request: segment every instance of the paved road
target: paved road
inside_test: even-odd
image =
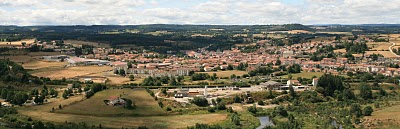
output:
[[[390,42],[393,44],[389,47],[389,51],[393,54],[397,56],[395,57],[400,57],[400,56],[395,53],[392,51],[392,47],[393,47],[397,44],[393,42]]]

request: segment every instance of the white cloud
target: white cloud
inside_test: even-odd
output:
[[[0,0],[0,24],[27,25],[68,25],[85,24],[89,25],[94,24],[153,24],[157,23],[174,24],[277,24],[292,23],[315,24],[335,23],[348,24],[379,23],[400,23],[398,16],[400,13],[400,0],[304,0],[303,4],[288,4],[279,0],[212,0],[192,5],[185,4],[189,2],[185,0],[177,1],[173,4],[183,4],[172,6],[162,1],[128,0],[29,0]]]

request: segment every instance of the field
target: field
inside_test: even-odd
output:
[[[365,119],[371,123],[374,123],[379,122],[380,124],[381,125],[377,127],[380,128],[396,129],[400,128],[400,105],[393,105],[395,106],[388,107],[384,107],[383,109],[375,111],[372,114],[372,116],[367,116]]]
[[[1,56],[0,58],[7,58],[14,62],[22,64],[38,61],[40,58],[40,57],[44,56],[57,55],[61,55],[61,53],[57,52],[30,52],[18,50],[15,51],[5,52],[2,54],[6,54],[9,56]]]
[[[366,51],[365,55],[366,54],[380,54],[387,58],[392,58],[397,56],[395,55],[389,51]]]
[[[22,44],[22,42],[26,42],[27,45],[30,44],[34,43],[35,39],[24,39],[26,40],[16,41],[11,42],[11,45],[10,42],[0,42],[0,47],[5,46],[21,46]]]
[[[138,116],[155,115],[164,115],[165,113],[158,105],[158,103],[149,95],[145,89],[114,89],[112,90],[107,90],[97,93],[91,98],[86,100],[69,106],[61,110],[57,111],[57,113],[75,114],[82,115],[106,116],[116,116],[114,115],[122,116],[120,115],[127,116],[135,116],[140,115]],[[102,101],[107,99],[111,96],[121,96],[121,98],[125,98],[133,100],[136,103],[137,107],[135,110],[128,110],[121,107],[115,107],[107,105]]]
[[[64,67],[67,63],[68,62],[56,62],[40,61],[30,61],[32,62],[22,64],[22,66],[26,69],[31,69],[35,70],[49,68],[60,68]]]
[[[346,53],[346,49],[342,48],[344,49],[339,49],[333,51],[336,53]]]
[[[310,78],[314,76],[320,77],[321,76],[325,73],[322,72],[303,72],[295,74],[290,74],[292,75],[292,79],[297,79],[299,77],[306,78]],[[283,76],[283,77],[287,78],[289,76],[287,75]]]
[[[65,44],[69,43],[73,45],[90,45],[100,48],[110,48],[110,45],[105,43],[101,43],[91,42],[86,41],[70,40],[65,40],[64,42]]]
[[[150,128],[184,128],[195,125],[197,123],[206,123],[211,124],[221,122],[227,118],[227,114],[220,113],[210,114],[186,115],[168,115],[160,108],[155,100],[143,89],[117,89],[113,90],[101,91],[91,98],[83,101],[81,96],[75,96],[65,100],[60,98],[59,101],[38,106],[22,107],[17,108],[19,113],[30,117],[37,120],[50,121],[59,123],[70,122],[85,122],[89,125],[97,125],[101,124],[103,127],[114,128],[128,127],[133,128],[144,125]],[[110,95],[119,95],[122,91],[128,98],[133,99],[138,107],[134,110],[128,110],[121,107],[111,107],[107,106],[102,102]],[[60,110],[58,109],[58,105],[69,105]],[[50,112],[50,111],[52,107],[56,108],[55,114]],[[134,116],[134,114],[138,114],[143,116]],[[154,116],[158,114],[164,114],[161,116]],[[80,114],[88,114],[86,115],[78,115]]]
[[[226,71],[210,72],[197,72],[200,73],[208,73],[206,74],[213,75],[215,73],[216,73],[218,77],[224,77],[222,78],[227,77],[229,77],[234,74],[238,76],[241,76],[248,73],[249,72],[244,71],[234,70],[230,71]]]
[[[290,34],[300,34],[304,33],[306,34],[310,34],[314,33],[309,31],[303,30],[291,30],[287,32]]]
[[[71,67],[63,68],[47,69],[43,69],[35,70],[31,72],[34,76],[43,77],[48,77],[52,79],[62,79],[63,77],[68,78],[73,78],[77,76],[81,76],[104,72],[110,71],[114,68],[107,66],[98,66],[94,65],[92,66],[87,66]]]
[[[352,36],[352,32],[317,32],[315,33],[324,34],[336,34],[345,35]]]
[[[392,43],[384,42],[370,42],[366,44],[368,45],[367,46],[371,48],[370,50],[383,51],[388,51],[390,46],[392,45]]]

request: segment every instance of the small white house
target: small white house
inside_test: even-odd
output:
[[[120,106],[118,105],[124,106],[125,104],[125,100],[119,97],[113,96],[111,96],[108,100],[110,101],[106,104],[113,106]]]
[[[312,83],[313,86],[316,87],[318,83],[318,78],[313,78]]]

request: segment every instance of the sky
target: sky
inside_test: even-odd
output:
[[[0,25],[18,25],[22,26],[35,25],[127,25],[150,24],[194,24],[203,25],[207,24],[216,25],[255,25],[278,24],[286,24],[297,23],[310,25],[313,24],[400,24],[400,0],[0,0]]]

